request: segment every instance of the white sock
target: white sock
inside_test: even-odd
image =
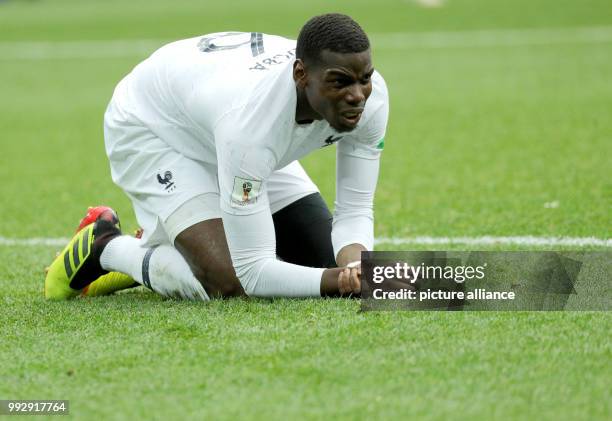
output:
[[[140,239],[124,235],[113,239],[105,246],[100,258],[102,268],[109,271],[117,271],[128,275],[141,284],[164,296],[194,300],[209,300],[207,293],[192,272],[189,266],[182,256],[174,247],[167,245],[162,245],[152,248],[144,248]]]

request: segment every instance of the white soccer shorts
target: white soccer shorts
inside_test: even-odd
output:
[[[122,113],[113,107],[111,103],[105,115],[104,124],[104,133],[106,149],[110,163],[112,179],[128,196],[132,202],[137,220],[143,230],[144,245],[173,244],[176,236],[189,227],[199,222],[222,217],[219,205],[219,190],[216,166],[188,158],[175,150],[145,127],[129,121]],[[319,191],[297,160],[287,166],[272,173],[267,182],[267,189],[272,214],[305,196]]]

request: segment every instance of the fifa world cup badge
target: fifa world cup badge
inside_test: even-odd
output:
[[[258,180],[245,179],[240,177],[235,177],[231,200],[232,205],[241,207],[256,203],[261,191],[261,186],[262,182]]]

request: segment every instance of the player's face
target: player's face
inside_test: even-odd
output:
[[[374,71],[371,61],[371,54],[369,49],[360,53],[336,53],[326,50],[321,53],[320,63],[310,67],[306,63],[306,82],[303,87],[304,93],[311,108],[320,118],[324,118],[333,128],[340,132],[352,131],[357,125],[364,110],[365,104],[372,91],[371,77]]]

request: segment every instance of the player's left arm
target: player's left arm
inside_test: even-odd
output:
[[[337,147],[336,190],[335,208],[332,231],[332,241],[338,266],[344,266],[349,263],[361,260],[361,251],[372,250],[374,245],[374,221],[373,210],[374,196],[378,178],[381,154],[383,147],[389,111],[388,95],[384,80],[379,76],[373,80],[374,85],[372,94],[367,105],[372,107],[372,113],[363,127],[357,129],[356,133],[339,142]]]

